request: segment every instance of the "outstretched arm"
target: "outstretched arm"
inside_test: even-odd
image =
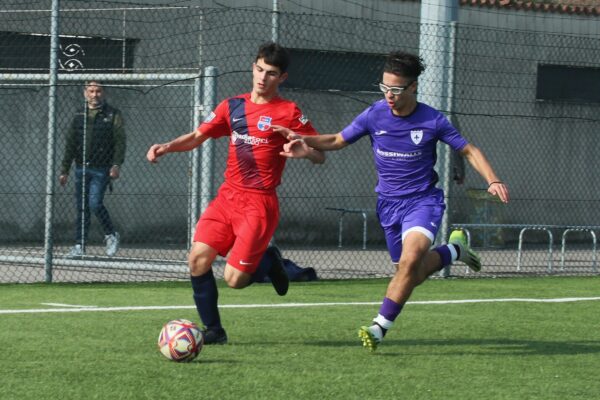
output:
[[[315,164],[321,164],[325,162],[325,154],[321,151],[313,148],[307,145],[305,141],[299,136],[299,138],[295,139],[288,143],[284,144],[283,149],[280,153],[280,155],[285,157],[292,158],[305,158],[309,160]]]
[[[488,192],[494,196],[498,196],[501,201],[508,204],[509,198],[509,192],[505,183],[501,181],[495,173],[489,162],[481,150],[472,144],[468,144],[461,150],[461,154],[465,157],[473,167],[486,181],[488,185]]]
[[[183,152],[191,150],[197,147],[210,137],[203,135],[201,131],[197,130],[192,132],[182,135],[169,142],[162,144],[155,144],[151,146],[147,153],[147,158],[150,162],[154,163],[158,162],[158,158],[168,153],[177,152]]]
[[[293,150],[300,146],[305,146],[322,151],[329,151],[338,150],[349,145],[344,140],[341,134],[341,132],[336,134],[327,134],[311,136],[305,136],[299,135],[287,128],[279,126],[273,126],[274,131],[280,134],[291,141],[285,145],[282,155],[290,157],[295,157]]]
[[[308,146],[305,147],[307,147],[306,152],[306,156],[303,158],[306,158],[312,162],[314,164],[322,164],[324,163],[326,158],[324,152],[315,149]]]

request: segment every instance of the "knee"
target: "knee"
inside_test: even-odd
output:
[[[188,260],[188,265],[190,272],[191,276],[198,276],[203,275],[209,271],[212,266],[212,260],[208,257],[202,254],[198,254],[190,253]]]
[[[419,263],[417,259],[408,258],[406,259],[401,259],[398,265],[396,273],[400,276],[406,279],[415,279],[418,275],[418,267]]]
[[[231,277],[225,278],[225,280],[229,287],[235,289],[241,289],[247,286],[247,282],[240,277],[236,277]]]
[[[251,283],[251,275],[238,270],[228,264],[225,268],[224,273],[224,279],[229,287],[236,289],[241,289],[247,286]]]
[[[94,196],[91,196],[89,200],[89,207],[91,212],[96,213],[102,208],[102,199]]]

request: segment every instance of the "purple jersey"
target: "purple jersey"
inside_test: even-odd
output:
[[[374,103],[353,120],[354,121],[342,131],[342,138],[349,143],[354,143],[362,137],[369,135],[374,155],[375,164],[378,175],[378,183],[375,191],[383,196],[395,197],[408,195],[424,191],[432,187],[439,180],[434,168],[437,159],[436,150],[436,143],[441,140],[457,151],[463,149],[468,143],[450,123],[442,113],[423,103],[417,103],[417,107],[410,115],[403,117],[394,115],[385,100],[381,100]]]

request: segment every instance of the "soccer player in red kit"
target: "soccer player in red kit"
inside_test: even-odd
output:
[[[287,158],[280,155],[286,140],[279,134],[273,132],[272,125],[282,125],[304,135],[317,135],[316,131],[294,102],[281,98],[278,94],[278,87],[286,79],[289,62],[288,52],[276,43],[268,42],[260,47],[253,66],[253,84],[251,92],[226,99],[220,103],[195,131],[182,135],[167,143],[151,145],[146,158],[153,163],[166,153],[189,151],[199,146],[209,138],[229,137],[229,151],[224,181],[215,199],[211,202],[198,221],[192,247],[188,258],[195,303],[202,322],[205,326],[204,337],[206,344],[222,344],[227,342],[227,336],[221,324],[218,308],[218,293],[211,265],[218,254],[225,257],[229,253],[224,271],[224,279],[231,288],[242,288],[251,284],[260,261],[268,247],[279,221],[279,205],[276,193]],[[288,290],[288,279],[278,254],[272,254],[276,260],[268,274],[278,294],[283,296]],[[305,157],[314,163],[323,163],[325,159],[323,152],[309,148]]]

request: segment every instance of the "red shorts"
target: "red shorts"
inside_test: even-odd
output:
[[[201,242],[215,249],[223,258],[229,253],[227,263],[241,271],[251,274],[255,272],[262,257],[276,229],[279,219],[279,205],[277,196],[275,192],[263,194],[239,190],[225,184],[220,188],[216,198],[209,205],[198,221],[194,237],[194,242]]]

